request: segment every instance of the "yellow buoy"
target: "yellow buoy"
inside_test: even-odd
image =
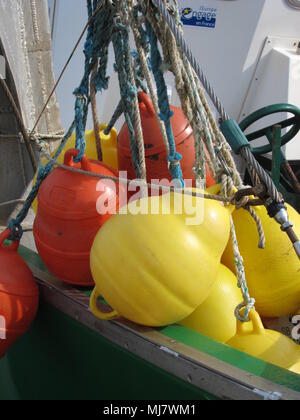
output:
[[[91,253],[91,269],[96,286],[91,298],[91,309],[96,316],[102,319],[112,319],[119,314],[127,319],[146,326],[162,326],[178,322],[190,315],[209,295],[218,275],[221,256],[229,239],[230,225],[229,210],[217,202],[193,197],[182,212],[182,195],[170,193],[159,197],[145,198],[129,205],[121,210],[127,215],[116,215],[105,224],[96,237]],[[101,312],[97,306],[97,299],[101,295],[115,311],[109,314]],[[189,225],[193,209],[199,209],[197,225]],[[137,214],[137,208],[143,209],[144,213],[151,210],[151,214]]]
[[[220,342],[225,343],[235,335],[236,331],[236,320],[234,312],[238,305],[243,301],[242,294],[237,285],[237,280],[233,273],[228,268],[223,265],[221,265],[217,280],[210,295],[207,300],[194,311],[192,315],[185,319],[181,324]]]
[[[103,156],[103,163],[118,171],[117,143],[117,132],[115,128],[112,129],[109,135],[105,135],[104,132],[106,125],[102,123],[99,128],[100,137]],[[86,149],[85,153],[86,157],[90,160],[98,160],[97,150],[94,130],[90,130],[85,132],[86,140]],[[66,143],[60,155],[57,160],[58,163],[63,164],[65,152],[70,149],[75,147],[75,132]],[[36,214],[37,212],[37,207],[38,203],[36,198],[31,206]],[[43,159],[41,164],[45,165],[47,163],[47,159]],[[35,183],[37,175],[37,173],[34,178],[33,183]],[[54,156],[57,150],[57,149],[51,154]]]
[[[266,237],[266,246],[264,250],[257,248],[258,238],[256,225],[248,212],[243,209],[238,210],[233,213],[233,217],[236,229],[238,241],[241,253],[244,259],[246,276],[250,293],[256,300],[256,308],[261,316],[271,318],[294,314],[300,309],[300,267],[298,258],[289,239],[286,234],[281,231],[279,226],[275,220],[270,218],[267,213],[265,207],[256,207],[255,209],[262,222]],[[294,224],[295,233],[300,237],[300,216],[291,206],[287,205],[290,219]],[[232,270],[234,270],[234,263],[231,243],[230,241],[222,259],[223,263]]]
[[[104,132],[106,126],[100,126],[100,136],[102,153],[103,159],[102,159],[105,164],[116,170],[118,170],[118,155],[117,142],[118,134],[116,129],[114,127],[111,131],[107,136]]]
[[[292,371],[299,374],[300,372],[300,348],[292,340],[276,331],[266,330],[263,325],[259,315],[256,311],[252,310],[250,312],[250,317],[251,323],[242,323],[237,320],[237,329],[235,337],[228,341],[228,345],[250,355],[263,360],[267,362]]]

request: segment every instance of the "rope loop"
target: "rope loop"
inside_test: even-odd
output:
[[[174,165],[172,166],[180,165],[180,161],[182,160],[182,155],[179,153],[177,152],[173,155],[169,155],[167,159],[171,166]]]
[[[244,302],[237,306],[237,307],[235,310],[235,316],[237,319],[238,320],[243,323],[246,323],[250,321],[249,315],[251,311],[251,310],[255,308],[255,299],[251,298],[248,302]],[[244,315],[241,314],[243,313]]]
[[[165,112],[161,112],[159,115],[160,119],[164,122],[166,123],[174,116],[174,112],[169,109]]]
[[[250,197],[246,196],[242,197],[239,201],[234,200],[234,203],[237,210],[243,208],[247,209],[250,206],[248,206],[250,199]]]
[[[76,148],[79,152],[78,156],[73,161],[77,163],[81,161],[85,153],[86,144],[85,139],[85,110],[87,101],[85,97],[78,93],[76,94],[75,111],[76,136]]]
[[[21,239],[23,235],[23,229],[20,223],[18,223],[16,219],[11,219],[8,225],[8,227],[11,233],[9,240],[13,241],[14,242],[19,242]]]

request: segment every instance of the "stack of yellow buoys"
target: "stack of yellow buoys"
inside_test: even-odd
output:
[[[268,216],[265,207],[256,207],[256,211],[262,222],[266,238],[266,246],[264,250],[257,248],[257,232],[255,223],[248,212],[243,209],[237,210],[233,213],[233,219],[235,224],[240,250],[245,262],[245,269],[250,295],[256,299],[256,311],[252,310],[250,314],[250,322],[245,324],[238,321],[236,333],[234,337],[228,341],[228,345],[244,352],[291,371],[300,374],[300,348],[290,339],[275,331],[265,330],[260,317],[272,318],[296,314],[300,307],[300,280],[299,261],[290,242],[286,235],[282,233],[276,221]],[[289,216],[293,222],[296,234],[300,235],[300,222],[299,215],[292,207],[288,205]],[[222,258],[223,263],[233,270],[235,265],[232,251],[229,244]]]
[[[286,315],[294,315],[300,308],[300,272],[299,261],[291,244],[286,234],[282,233],[279,226],[274,219],[269,218],[265,207],[256,207],[255,209],[262,222],[266,238],[266,247],[262,250],[257,247],[257,231],[256,226],[249,213],[245,209],[236,210],[233,215],[240,250],[244,260],[246,276],[250,293],[256,300],[256,308],[262,317],[278,317]],[[299,215],[292,207],[288,205],[288,211],[290,218],[294,224],[295,233],[300,236],[300,220]],[[232,251],[230,246],[228,246],[223,257],[223,263],[234,271],[234,260]]]

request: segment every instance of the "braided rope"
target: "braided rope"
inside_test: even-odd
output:
[[[249,322],[249,314],[251,310],[255,307],[255,300],[251,298],[247,284],[243,258],[240,252],[236,233],[235,226],[231,215],[230,222],[231,227],[230,227],[232,246],[234,258],[234,261],[238,283],[238,286],[241,290],[243,297],[244,301],[237,307],[235,311],[235,315],[238,320],[242,322]],[[232,196],[234,188],[233,182],[231,178],[223,174],[222,181],[222,193],[224,197]],[[243,312],[242,309],[246,309]]]
[[[196,72],[199,78],[205,89],[208,93],[215,107],[221,116],[223,121],[228,120],[229,117],[224,108],[221,102],[217,96],[213,88],[209,82],[203,71],[199,65],[191,50],[185,41],[176,23],[176,22],[170,14],[162,0],[151,0],[157,6],[163,17],[168,24],[179,46],[189,61]]]
[[[208,94],[221,117],[222,121],[229,120],[229,117],[222,104],[197,61],[191,50],[186,43],[178,26],[175,19],[172,17],[164,3],[163,0],[151,0],[156,6],[167,23],[175,38],[177,43],[195,71],[204,88]],[[241,149],[241,156],[244,158],[248,165],[256,171],[260,179],[266,186],[272,199],[273,200],[278,203],[282,202],[282,198],[270,176],[261,166],[256,160],[248,146]]]
[[[140,173],[141,179],[147,180],[146,179],[146,173],[145,150],[145,146],[143,133],[140,113],[139,106],[138,96],[136,95],[135,94],[133,103],[135,115],[135,126],[137,135],[137,139],[139,158]],[[137,92],[137,89],[134,74],[132,59],[131,58],[130,73],[130,77],[132,85],[135,86]]]
[[[98,66],[98,61],[97,59],[92,69],[90,85],[91,103],[92,112],[94,129],[95,139],[97,152],[97,156],[99,161],[102,161],[102,156],[101,141],[99,131],[99,124],[97,107],[97,103],[96,98],[97,90],[95,84],[95,78],[97,74]]]
[[[131,27],[133,32],[136,45],[139,56],[140,61],[141,69],[146,80],[149,91],[159,126],[162,136],[165,148],[167,155],[169,154],[169,145],[165,126],[159,116],[160,112],[158,103],[158,99],[152,79],[147,61],[147,58],[142,46],[141,33],[138,27],[137,17],[135,16],[133,8],[133,2],[134,1],[130,0],[131,8],[130,13]]]
[[[112,40],[116,59],[116,67],[118,71],[118,75],[122,102],[122,106],[129,132],[130,138],[130,147],[133,165],[137,178],[145,177],[146,171],[144,153],[142,152],[144,148],[144,143],[141,145],[142,138],[140,130],[137,139],[136,127],[136,123],[140,123],[138,119],[139,111],[137,93],[132,65],[131,53],[129,43],[128,27],[121,22],[121,18],[117,19],[115,19],[115,25],[116,29],[112,36]]]
[[[174,39],[166,23],[161,17],[157,21],[157,16],[150,10],[148,10],[147,17],[156,36],[160,41],[164,56],[164,66],[168,68],[174,74],[177,93],[178,93],[183,111],[189,123],[192,127],[195,140],[196,153],[195,172],[197,181],[203,181],[206,177],[205,158],[205,154],[202,139],[202,126],[199,119],[198,114],[195,110],[194,103],[194,95],[192,90],[179,53]]]
[[[140,178],[146,181],[146,173],[145,150],[144,138],[143,134],[139,104],[137,92],[138,92],[133,63],[131,51],[129,42],[128,29],[125,37],[124,37],[126,41],[124,46],[125,50],[125,63],[126,69],[129,75],[129,79],[133,88],[135,93],[132,97],[132,102],[134,123],[136,135],[138,154],[139,162]],[[130,28],[130,20],[129,11],[130,5],[128,1],[127,2],[119,1],[119,4],[117,8],[117,18],[119,18],[124,28]],[[116,24],[120,27],[121,28],[120,24]]]
[[[192,87],[194,95],[196,108],[194,112],[198,111],[201,122],[201,126],[203,133],[203,137],[206,141],[207,148],[209,155],[209,159],[207,159],[208,165],[213,177],[216,178],[216,174],[219,170],[218,163],[214,147],[214,140],[213,131],[205,113],[205,111],[201,102],[194,75],[192,71],[190,63],[184,58],[184,64]],[[214,161],[216,166],[212,165]]]
[[[266,243],[266,239],[263,227],[262,222],[260,218],[257,214],[255,210],[251,207],[246,207],[245,209],[249,212],[251,216],[254,220],[256,224],[258,232],[259,240],[259,242],[258,247],[261,249],[265,249]]]
[[[196,144],[196,169],[204,163],[198,160],[203,158],[203,148],[200,144],[201,140],[205,140],[210,159],[206,157],[207,162],[214,175],[216,170],[212,166],[211,161],[217,163],[213,142],[221,158],[220,163],[225,170],[233,176],[235,184],[238,188],[242,186],[242,182],[230,152],[230,148],[223,135],[217,126],[213,115],[204,94],[197,76],[193,71],[191,75],[191,66],[187,67],[188,61],[182,52],[179,56],[177,45],[169,27],[161,15],[157,17],[154,10],[150,8],[147,13],[147,17],[151,24],[162,45],[165,60],[168,64],[169,69],[174,73],[177,91],[181,101],[183,111],[190,122],[193,128]],[[200,116],[201,123],[198,117],[198,112]],[[199,132],[200,127],[203,133]],[[221,170],[219,175],[221,179]],[[196,88],[193,89],[196,83]]]
[[[27,130],[29,137],[30,135],[30,140],[36,142],[36,141],[45,140],[55,140],[53,141],[61,140],[64,136],[65,133],[64,130],[56,131],[58,132],[49,133],[45,134],[36,132],[33,133],[29,130]]]

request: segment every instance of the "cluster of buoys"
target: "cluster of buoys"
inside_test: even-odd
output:
[[[0,327],[0,358],[3,357],[10,347],[29,329],[35,317],[38,308],[39,298],[39,294],[38,287],[30,270],[18,253],[19,242],[10,243],[5,241],[10,237],[10,231],[6,230],[0,236],[0,314],[1,318]]]
[[[80,286],[95,286],[91,299],[91,309],[97,317],[107,320],[121,316],[140,325],[156,327],[179,323],[216,340],[270,362],[299,373],[300,349],[292,341],[276,332],[264,329],[260,317],[277,317],[294,314],[300,309],[300,277],[298,260],[290,243],[275,221],[268,216],[265,207],[257,207],[267,238],[266,249],[257,249],[257,228],[248,212],[242,209],[235,211],[219,202],[197,197],[191,197],[190,206],[202,209],[201,223],[188,225],[186,221],[192,210],[182,203],[182,194],[172,193],[148,198],[141,198],[133,203],[119,203],[118,198],[121,186],[111,190],[108,186],[100,195],[96,188],[99,179],[85,176],[59,168],[54,170],[43,184],[38,195],[38,210],[34,228],[34,235],[39,253],[49,270],[63,281]],[[152,103],[146,95],[140,94],[140,106],[142,127],[144,132],[148,181],[170,177],[162,138]],[[251,311],[251,320],[247,323],[236,322],[234,311],[242,301],[242,295],[237,283],[230,238],[230,217],[232,212],[251,296],[256,299],[256,310]],[[194,142],[192,131],[181,109],[173,107],[172,127],[178,151],[183,155],[182,166],[184,178],[193,178]],[[100,127],[102,141],[107,141],[106,159],[115,167],[117,158],[119,169],[128,171],[129,178],[135,178],[130,156],[129,133],[125,124],[117,140],[117,133],[106,136],[103,130],[105,126]],[[96,160],[96,150],[91,133],[88,138],[87,154],[80,163],[74,163],[77,151],[73,149],[65,152],[64,159],[66,165],[106,176],[116,176],[115,170]],[[96,203],[102,193],[108,200],[111,196],[117,203],[117,208],[100,215]],[[295,231],[300,236],[299,214],[289,206],[288,210],[295,225]],[[100,296],[112,308],[111,312],[102,311],[97,303]],[[214,185],[214,181],[208,171],[207,186]],[[123,210],[114,214],[121,206]]]
[[[34,227],[34,237],[39,254],[49,271],[61,280],[71,284],[82,286],[90,286],[94,284],[89,265],[89,256],[94,238],[101,227],[118,209],[119,205],[126,205],[127,201],[119,204],[118,195],[118,191],[109,191],[109,186],[101,193],[106,196],[107,200],[116,198],[117,206],[103,215],[97,204],[100,198],[98,185],[99,179],[85,176],[77,173],[72,173],[62,168],[57,168],[48,177],[41,186],[38,196],[33,205],[36,215]],[[75,164],[73,160],[76,156],[76,149],[68,149],[76,143],[74,134],[68,141],[58,159],[58,163],[102,175],[114,177],[118,176],[116,166],[121,171],[127,171],[128,179],[135,178],[130,155],[129,136],[128,127],[125,123],[118,137],[115,129],[112,129],[109,135],[105,134],[106,124],[99,127],[103,158],[103,162],[97,162],[97,152],[94,133],[90,131],[86,133],[86,153],[81,163]],[[157,119],[151,101],[146,94],[139,94],[142,125],[144,135],[148,176],[148,181],[155,179],[171,179],[168,169],[167,157]],[[194,179],[193,167],[195,158],[194,141],[192,130],[180,108],[172,107],[173,116],[172,125],[177,145],[184,157],[182,163],[184,178]],[[215,183],[208,168],[207,182],[210,186]],[[116,188],[127,188],[124,184]],[[125,200],[131,193],[124,194]]]

